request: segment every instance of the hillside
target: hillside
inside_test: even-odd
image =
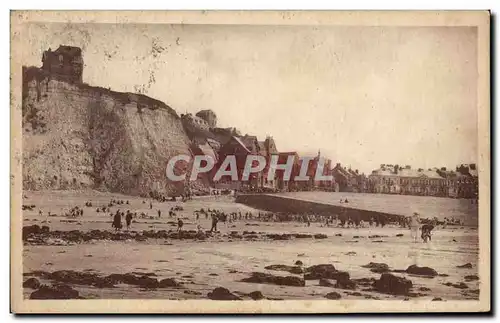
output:
[[[176,154],[192,154],[189,148],[190,142],[184,130],[179,117],[175,111],[162,102],[143,95],[128,93],[121,93],[80,83],[72,83],[47,73],[36,67],[23,68],[23,188],[28,190],[93,188],[109,191],[135,195],[147,195],[155,191],[161,194],[181,194],[185,184],[166,181],[165,170],[168,160]]]

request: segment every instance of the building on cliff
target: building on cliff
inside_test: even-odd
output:
[[[82,83],[83,65],[83,59],[81,49],[77,47],[61,45],[57,50],[53,51],[50,48],[43,53],[42,62],[42,70],[49,74],[49,75],[58,77],[71,83]]]
[[[196,112],[196,116],[204,120],[205,120],[209,127],[210,128],[212,129],[217,127],[217,117],[215,113],[211,110],[207,109],[209,110],[202,110],[197,113]]]

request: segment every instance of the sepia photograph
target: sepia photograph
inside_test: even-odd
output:
[[[438,12],[227,12],[11,11],[11,310],[18,313],[112,312],[125,313],[197,313],[473,312],[490,310],[490,200],[489,11]]]

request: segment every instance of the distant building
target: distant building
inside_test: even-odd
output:
[[[50,75],[58,77],[72,83],[82,83],[83,65],[82,50],[78,47],[60,45],[56,51],[48,50],[43,53],[42,62],[42,69]]]
[[[298,190],[298,186],[296,180],[295,182],[295,177],[299,176],[300,172],[300,163],[299,156],[297,152],[278,152],[278,164],[283,165],[287,163],[289,156],[294,156],[294,161],[289,179],[284,178],[285,171],[281,169],[276,169],[276,187],[281,190],[288,191],[294,191]]]
[[[248,181],[242,181],[243,172],[244,168],[247,158],[247,156],[255,154],[250,150],[240,138],[236,136],[232,136],[229,141],[224,144],[221,148],[219,154],[219,161],[216,166],[216,169],[219,169],[227,156],[235,156],[238,177],[237,181],[233,181],[233,179],[229,176],[223,176],[218,182],[218,184],[223,184],[230,185],[231,188],[238,189],[242,188],[242,186],[251,187],[257,186],[257,174],[250,174]]]
[[[273,179],[268,179],[269,170],[270,163],[272,156],[279,154],[275,144],[274,140],[271,136],[267,136],[264,141],[258,141],[259,151],[259,155],[260,155],[266,158],[266,166],[262,172],[262,176],[260,176],[260,180],[259,184],[261,188],[277,189],[277,177],[276,172]]]
[[[357,170],[353,170],[344,166],[339,163],[338,162],[334,168],[331,171],[335,181],[335,190],[339,192],[365,192],[369,190],[368,186],[368,182],[366,176]]]
[[[421,169],[411,169],[410,165],[403,168],[397,165],[386,164],[382,164],[380,168],[373,171],[369,178],[372,192],[377,193],[413,195],[438,196],[447,196],[447,180],[441,176],[436,168],[427,170]]]
[[[190,113],[180,115],[183,126],[187,133],[190,138],[198,137],[205,138],[210,135],[209,130],[209,126],[207,122],[203,119],[199,117],[195,116]]]
[[[228,141],[230,141],[233,136],[238,136],[240,138],[241,134],[236,128],[230,127],[228,128],[213,128],[209,130],[212,134],[214,139],[216,139],[221,145],[225,145]]]
[[[215,113],[211,110],[207,109],[209,110],[202,110],[197,113],[196,112],[196,116],[206,121],[210,129],[211,128],[212,129],[217,127],[217,117]]]

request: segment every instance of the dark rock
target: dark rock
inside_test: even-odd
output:
[[[144,276],[158,276],[153,272],[145,272],[147,273],[139,272],[132,272],[131,274],[135,275]]]
[[[79,291],[75,290],[69,286],[65,285],[55,285],[53,286],[41,285],[37,291],[31,292],[30,299],[79,299]]]
[[[210,299],[215,300],[241,300],[241,298],[231,293],[228,289],[222,287],[218,287],[213,290],[213,291],[208,293],[207,297]]]
[[[439,297],[435,297],[437,298],[433,298],[432,301],[443,301],[443,299]]]
[[[209,276],[220,276],[218,274],[214,273],[210,273]]]
[[[363,296],[361,293],[357,292],[353,292],[349,293],[350,292],[346,293],[351,296]]]
[[[365,286],[372,286],[373,284],[376,280],[375,278],[361,278],[359,279],[353,279],[353,281],[360,285]]]
[[[131,285],[139,285],[139,283],[140,277],[137,276],[130,273],[126,273],[128,274],[112,274],[108,276],[104,277],[112,281],[116,284],[117,283],[123,283]]]
[[[267,234],[266,236],[271,239],[274,240],[290,240],[292,236],[291,234]]]
[[[349,279],[349,273],[335,270],[337,269],[331,264],[321,264],[319,265],[315,265],[311,266],[306,269],[306,273],[304,277],[307,280],[322,279],[320,278],[331,279]]]
[[[473,267],[471,263],[467,263],[463,265],[456,266],[456,268],[467,268],[469,269]]]
[[[159,287],[159,283],[157,279],[146,276],[141,276],[143,277],[139,277],[135,285],[136,285],[142,288],[152,289],[157,288]]]
[[[104,278],[100,278],[96,279],[94,283],[91,285],[97,288],[114,288],[115,286],[115,285],[114,281],[105,277]]]
[[[169,287],[180,287],[183,285],[175,280],[176,279],[170,278],[166,278],[161,280],[160,280],[158,284],[158,287],[162,288]]]
[[[334,287],[335,285],[334,283],[327,279],[321,278],[319,281],[319,285],[321,286],[330,287]]]
[[[239,271],[235,270],[230,270],[227,272],[232,273],[236,273]]]
[[[452,283],[452,287],[460,289],[466,289],[468,288],[468,284],[467,286],[464,282],[459,282],[461,283],[453,284]]]
[[[316,239],[326,239],[327,237],[327,235],[325,234],[315,234],[314,237]]]
[[[298,259],[295,263],[296,266],[302,266],[303,264],[303,262],[299,260]]]
[[[401,237],[405,235],[402,234],[396,234],[396,237]]]
[[[331,292],[327,294],[326,293],[325,298],[333,300],[336,300],[341,299],[341,295],[339,293],[335,292]]]
[[[432,268],[428,267],[420,267],[416,265],[410,265],[406,270],[407,273],[409,274],[418,275],[429,276],[434,277],[438,275],[437,271]]]
[[[313,236],[311,234],[307,234],[297,233],[293,235],[295,236],[294,237],[298,239],[308,238],[312,238]]]
[[[337,237],[343,236],[341,235],[343,234],[339,233],[334,235]]]
[[[431,291],[431,289],[426,287],[420,287],[419,290],[422,291]]]
[[[449,277],[449,275],[447,274],[438,274],[439,277]]]
[[[371,271],[375,273],[384,273],[389,271],[389,267],[387,264],[383,263],[378,263],[370,262],[369,264],[361,266],[361,267],[366,268],[370,268],[370,272]]]
[[[30,226],[24,226],[22,230],[22,238],[24,242],[29,236],[39,234],[42,232],[40,226],[36,225],[32,225]]]
[[[262,291],[255,291],[248,294],[248,295],[251,299],[256,300],[260,300],[265,298],[261,292]]]
[[[272,270],[280,271],[284,271],[289,272],[295,274],[301,274],[303,273],[303,269],[299,266],[280,265],[268,265],[270,266],[266,266],[265,269]]]
[[[463,278],[468,282],[472,281],[479,280],[479,277],[476,275],[468,275]]]
[[[355,290],[357,287],[356,282],[352,280],[348,279],[338,279],[334,287],[340,289]]]
[[[373,285],[376,290],[382,293],[397,295],[406,295],[409,291],[412,286],[412,282],[409,280],[402,277],[399,277],[389,273],[383,273],[380,278],[380,279],[374,282]]]
[[[40,287],[40,283],[38,279],[34,278],[29,278],[23,283],[23,287],[25,288],[38,289]]]
[[[265,273],[253,272],[250,277],[242,279],[241,282],[257,283],[261,283],[281,285],[294,286],[305,286],[305,282],[304,279],[296,276],[277,276]]]

